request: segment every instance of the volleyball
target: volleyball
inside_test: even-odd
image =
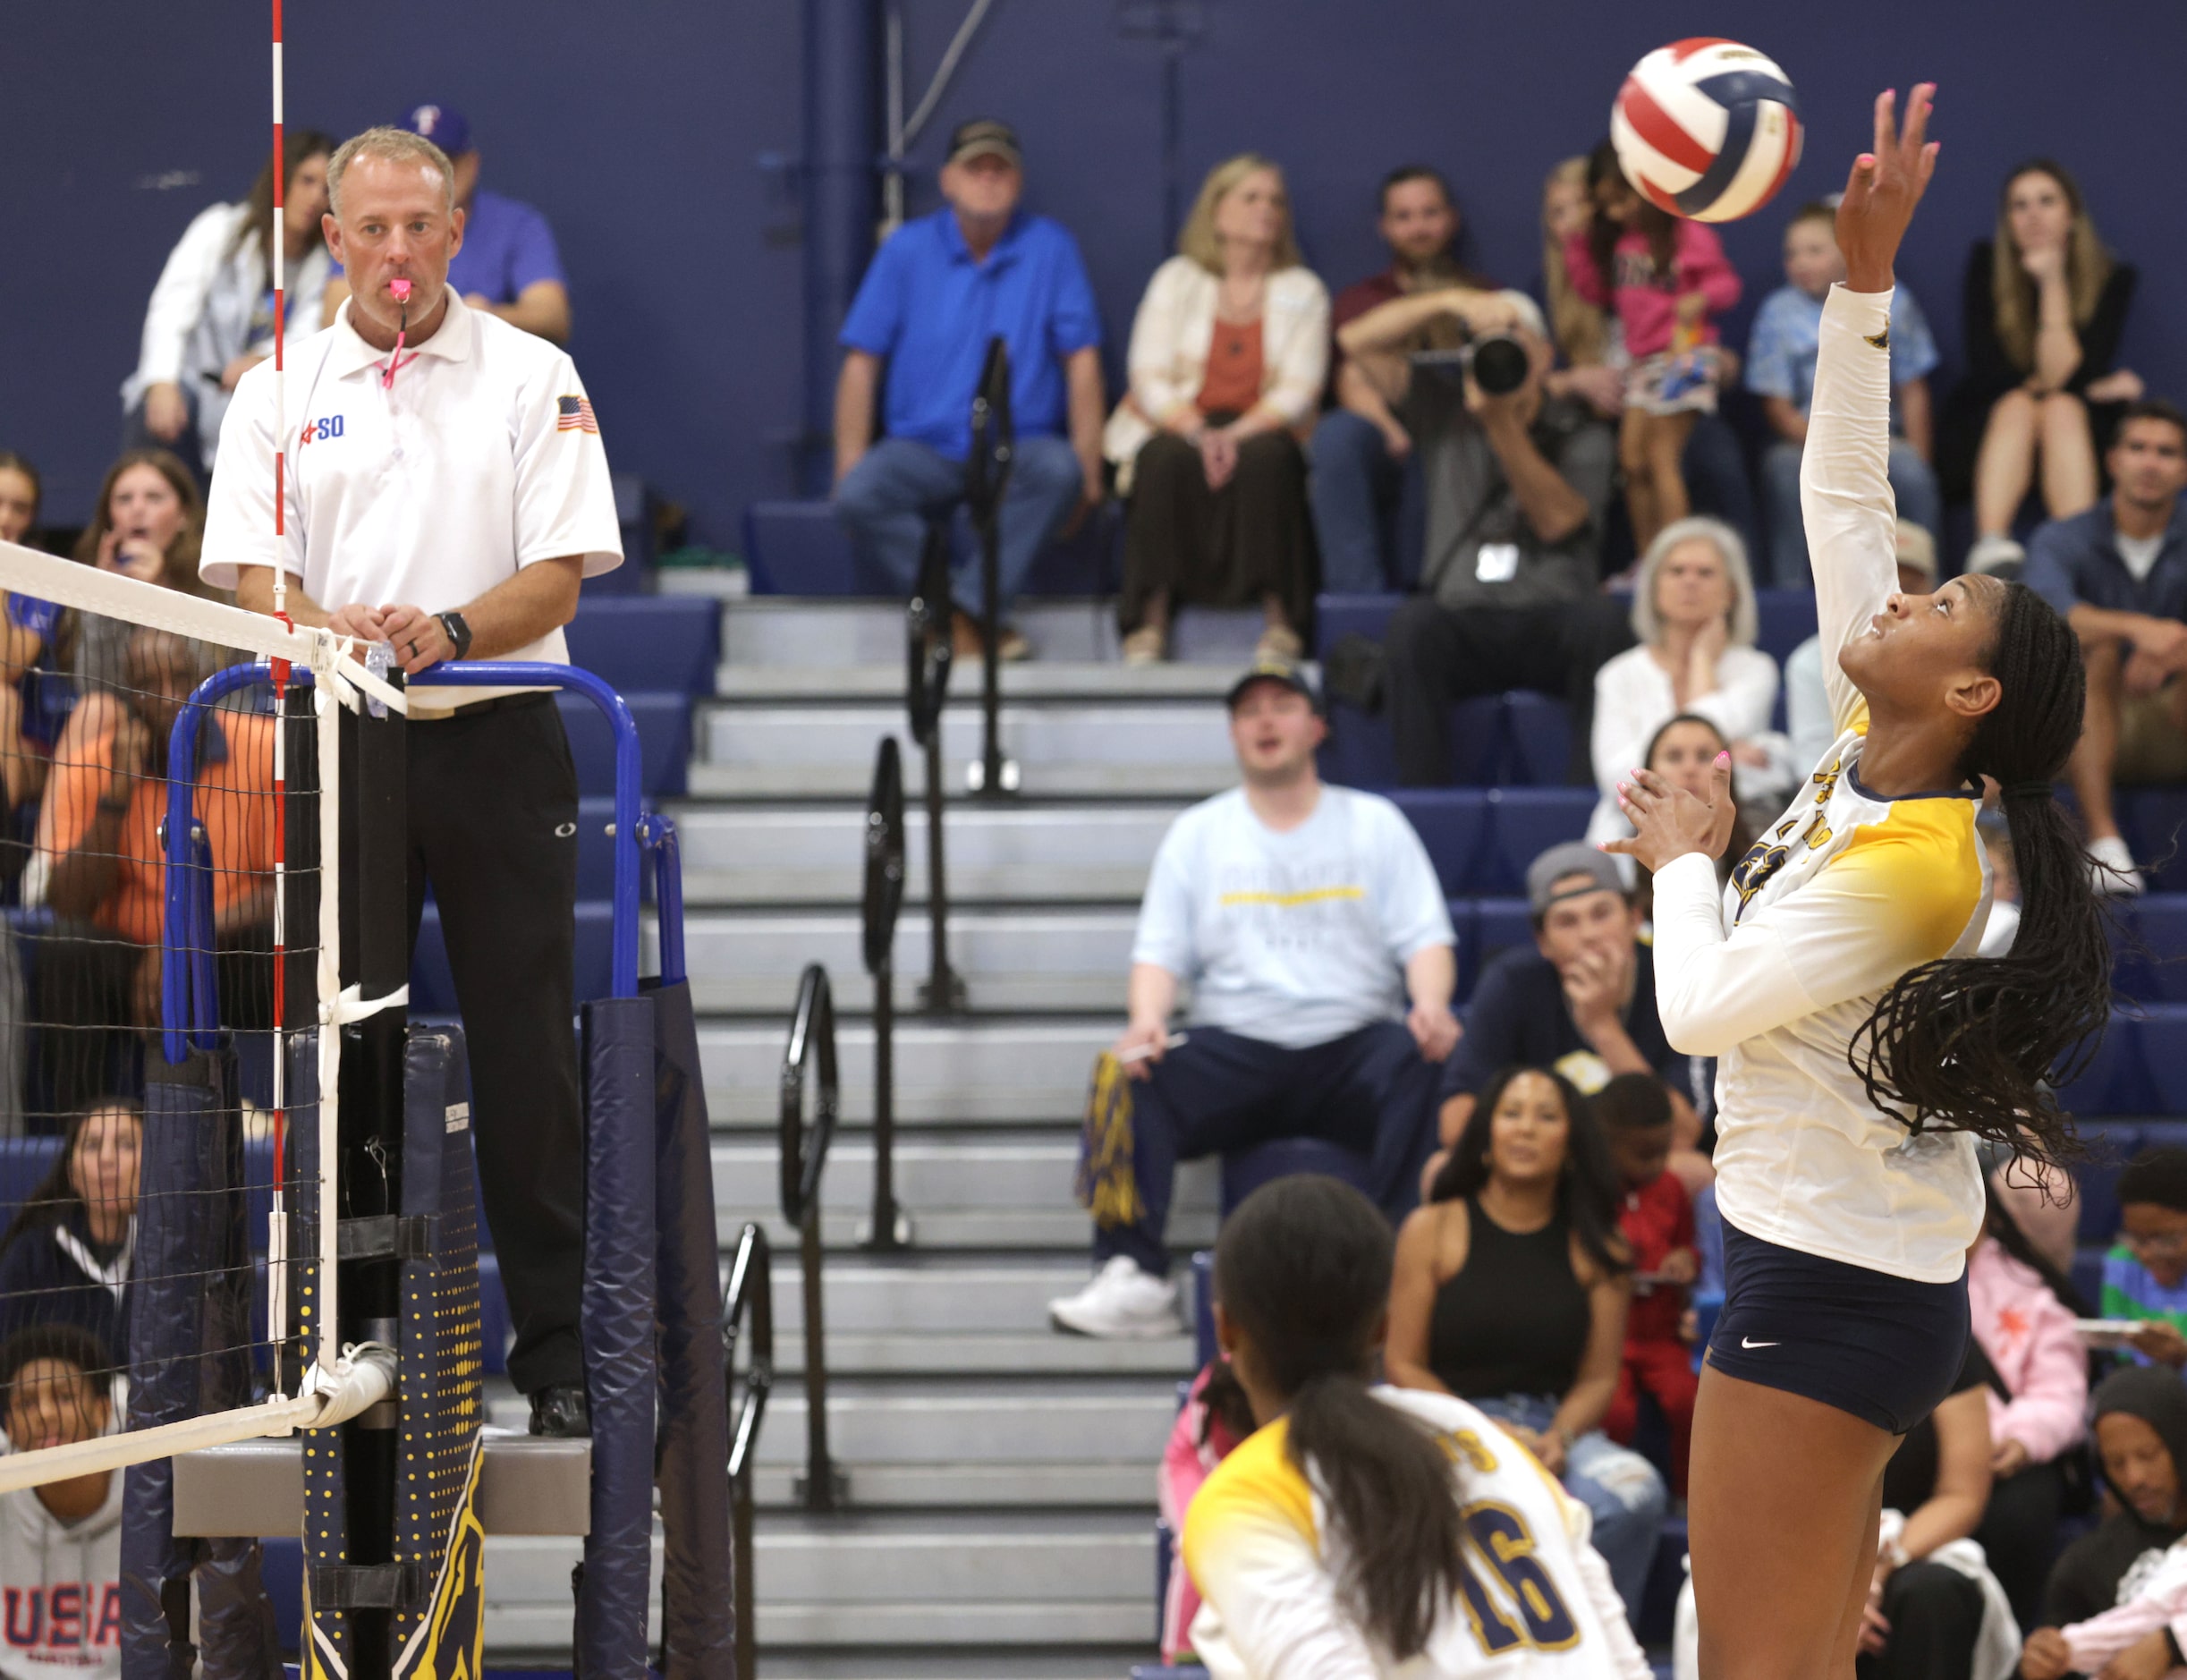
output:
[[[1630,72],[1613,106],[1612,139],[1624,174],[1634,189],[1666,212],[1703,222],[1729,222],[1750,214],[1773,199],[1800,159],[1803,133],[1793,89],[1779,65],[1750,47],[1717,38],[1692,38],[1649,52]]]

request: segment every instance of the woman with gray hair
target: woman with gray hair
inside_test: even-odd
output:
[[[1601,796],[1587,833],[1590,842],[1621,836],[1630,830],[1617,802],[1617,783],[1632,773],[1655,732],[1674,716],[1692,714],[1708,719],[1732,745],[1741,800],[1778,793],[1788,783],[1769,731],[1781,677],[1776,660],[1753,646],[1758,626],[1755,597],[1744,544],[1729,524],[1697,515],[1667,525],[1649,547],[1640,565],[1631,621],[1640,644],[1606,662],[1597,675],[1590,756]]]

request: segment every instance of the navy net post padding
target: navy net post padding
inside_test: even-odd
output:
[[[689,983],[640,982],[654,1011],[655,1187],[661,1368],[657,1472],[665,1545],[663,1649],[666,1680],[734,1680],[734,1621],[727,1586],[733,1576],[729,1517],[727,1381],[724,1355],[720,1261],[708,1123]]]
[[[303,1611],[299,1655],[300,1680],[333,1680],[352,1670],[355,1642],[350,1610],[314,1601],[313,1581],[320,1569],[338,1567],[350,1561],[344,1426],[302,1430],[304,1513],[302,1556]],[[292,1321],[301,1344],[297,1356],[307,1361],[315,1355],[325,1294],[316,1245],[295,1243],[290,1296]],[[312,1192],[319,1179],[319,1136],[317,1124],[299,1124],[288,1133],[300,1201],[292,1215],[301,1231],[315,1232],[321,1213]],[[318,1084],[309,1036],[294,1042],[288,1063],[293,1107],[316,1116]]]
[[[406,1220],[424,1221],[427,1252],[402,1262],[395,1563],[416,1565],[430,1597],[394,1611],[392,1642],[394,1676],[482,1674],[483,1602],[481,1532],[473,1500],[483,1413],[483,1345],[477,1259],[477,1202],[468,1099],[469,1070],[460,1028],[410,1025],[405,1046],[402,1210]]]
[[[236,1074],[231,1055],[199,1052],[176,1066],[148,1057],[136,1235],[136,1276],[131,1290],[129,1428],[140,1430],[251,1403],[244,1154],[239,1113],[229,1097]],[[122,1659],[124,1680],[186,1680],[194,1671],[212,1680],[277,1674],[280,1662],[273,1611],[261,1583],[259,1543],[253,1540],[179,1540],[173,1532],[173,1472],[164,1458],[128,1468],[121,1552],[123,1599]],[[188,1607],[192,1574],[198,1579],[200,1650],[191,1647]]]
[[[656,1402],[654,999],[619,997],[589,1002],[581,1011],[587,1118],[586,1250],[580,1317],[592,1431],[591,1521],[577,1588],[575,1669],[588,1680],[644,1680],[648,1669],[646,1640],[649,1591]]]

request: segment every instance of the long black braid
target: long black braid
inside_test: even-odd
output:
[[[1959,767],[1967,781],[1987,775],[1999,785],[2021,883],[2022,918],[2013,946],[2005,956],[1937,959],[1908,972],[1889,988],[1849,1047],[1849,1060],[1874,1104],[1914,1132],[1962,1130],[1995,1141],[2021,1156],[2058,1163],[2075,1152],[2071,1123],[2044,1082],[2069,1083],[2093,1058],[2109,1018],[2112,963],[2106,917],[2080,836],[2051,790],[2081,733],[2086,680],[2078,639],[2064,619],[2024,584],[2011,581],[1993,613],[1996,628],[1987,667],[2002,690],[1997,704],[1980,719]]]

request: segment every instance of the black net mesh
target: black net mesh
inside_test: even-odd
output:
[[[309,714],[292,701],[286,754],[287,811],[276,789],[276,715],[267,670],[214,699],[202,686],[217,673],[249,665],[250,657],[145,624],[9,596],[0,686],[0,1379],[33,1352],[41,1392],[63,1392],[54,1349],[65,1343],[105,1406],[35,1404],[20,1377],[6,1392],[4,1427],[16,1448],[124,1428],[130,1301],[150,1294],[168,1309],[220,1297],[230,1309],[192,1315],[205,1388],[193,1411],[245,1403],[276,1380],[267,1336],[267,1232],[276,1201],[296,1209],[296,1185],[281,1184],[278,1098],[291,1098],[286,1123],[314,1123],[275,1081],[275,865],[285,827],[289,863],[287,945],[303,1006],[287,1010],[290,1029],[309,1025],[318,841]],[[155,1167],[168,1152],[147,1149],[147,1088],[165,1075],[163,1018],[202,1024],[193,1047],[219,1063],[209,1113],[201,1113],[204,1171]],[[166,821],[177,812],[190,862],[183,871],[188,909],[163,954],[170,891]],[[199,1235],[147,1250],[148,1227]],[[180,785],[168,776],[182,742]]]

